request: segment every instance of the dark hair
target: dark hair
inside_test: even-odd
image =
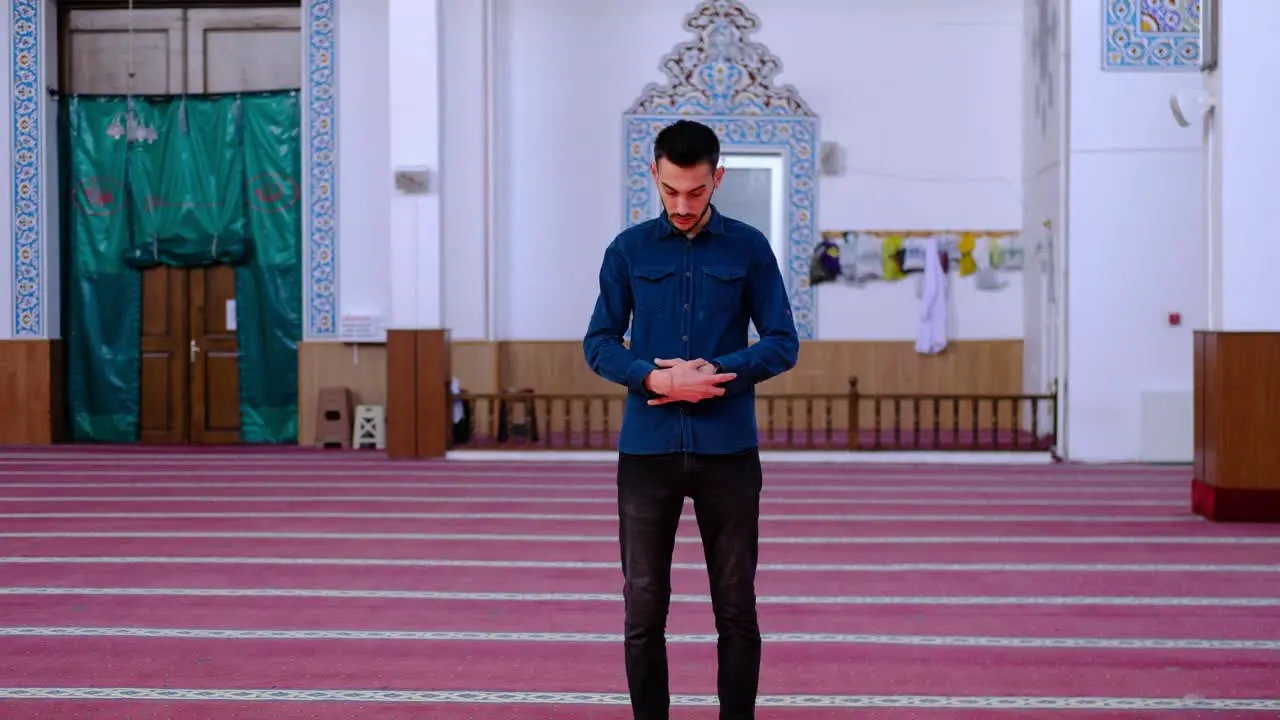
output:
[[[690,120],[679,120],[660,131],[655,139],[654,150],[654,162],[665,158],[676,166],[687,169],[706,163],[714,170],[718,165],[720,153],[720,143],[714,131],[706,125]]]

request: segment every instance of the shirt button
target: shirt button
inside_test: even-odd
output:
[[[684,304],[683,308],[686,312],[690,309],[690,305],[687,303],[685,304]]]
[[[686,271],[686,277],[691,277],[691,271]]]
[[[682,340],[686,342],[689,340],[689,336],[686,335],[682,337]]]

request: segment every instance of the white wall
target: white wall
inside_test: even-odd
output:
[[[486,96],[484,0],[441,0],[441,62],[445,70],[441,79],[441,155],[443,272],[445,324],[454,340],[487,340],[486,197],[487,191],[485,106]]]
[[[391,138],[389,120],[390,57],[388,53],[388,0],[344,0],[336,3],[337,47],[337,128],[339,185],[337,189],[339,236],[339,316],[350,314],[389,317],[391,297],[389,286],[391,215]]]
[[[1202,82],[1198,74],[1186,72],[1102,72],[1102,2],[1070,2],[1069,225],[1067,439],[1071,458],[1088,461],[1133,460],[1140,454],[1140,398],[1144,391],[1190,391],[1192,386],[1192,329],[1205,324],[1205,289],[1200,132],[1177,128],[1167,107],[1170,93],[1198,90]],[[1168,327],[1166,315],[1173,310],[1182,314],[1182,327]]]
[[[391,202],[388,276],[391,300],[390,323],[393,328],[443,328],[442,251],[441,247],[440,136],[440,68],[439,25],[441,16],[438,0],[386,0],[390,5],[387,52],[390,64],[390,101],[386,126],[391,140],[390,166],[384,170],[384,185],[392,185],[393,170],[426,172],[428,185],[426,194],[394,193]]]
[[[1028,269],[1023,273],[1024,353],[1023,375],[1025,393],[1044,393],[1058,374],[1057,360],[1060,338],[1057,308],[1062,286],[1056,276],[1061,272],[1063,247],[1062,193],[1066,168],[1064,161],[1064,131],[1067,102],[1065,89],[1069,82],[1065,53],[1066,31],[1065,3],[1058,0],[1034,0],[1025,6],[1024,21],[1022,186],[1023,200],[1022,231],[1028,250]]]
[[[778,81],[795,85],[821,118],[823,138],[845,146],[847,173],[821,179],[819,226],[824,229],[1016,229],[1022,225],[1020,128],[1021,70],[1022,0],[910,0],[888,4],[878,0],[752,0],[747,6],[763,20],[757,36],[785,65]],[[690,38],[680,21],[695,4],[692,0],[654,0],[644,3],[585,3],[580,0],[497,0],[498,331],[502,339],[579,339],[595,300],[598,265],[604,248],[620,228],[622,170],[621,115],[647,82],[663,81],[657,62],[677,44]],[[476,92],[479,0],[445,0],[445,232],[447,280],[446,317],[456,338],[483,337],[483,252],[483,95]],[[818,334],[821,339],[913,339],[918,307],[911,282],[861,289],[818,287]],[[1022,287],[1016,275],[1003,293],[978,293],[969,278],[954,283],[952,336],[960,338],[1022,337]]]
[[[443,163],[441,158],[439,8],[436,0],[348,0],[337,3],[338,48],[337,79],[338,92],[339,234],[340,315],[373,316],[396,328],[438,328],[443,324],[441,276],[444,257],[440,247]],[[426,169],[429,179],[426,195],[401,195],[394,190],[395,169]],[[445,74],[465,75],[465,63],[458,63]]]
[[[1218,209],[1214,224],[1220,282],[1216,283],[1218,315],[1215,329],[1242,331],[1280,331],[1280,284],[1274,275],[1280,263],[1280,246],[1273,232],[1277,190],[1280,186],[1280,100],[1272,89],[1280,75],[1280,57],[1276,54],[1267,34],[1280,23],[1280,3],[1221,3],[1219,70],[1206,83],[1220,100],[1216,114],[1213,158],[1217,177],[1215,196]]]

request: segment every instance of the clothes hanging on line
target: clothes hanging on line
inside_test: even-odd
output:
[[[933,355],[941,352],[947,347],[947,276],[943,266],[943,257],[937,237],[925,238],[922,259],[923,273],[919,325],[916,344],[917,353]]]

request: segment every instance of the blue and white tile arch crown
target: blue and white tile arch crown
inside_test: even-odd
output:
[[[1201,53],[1200,42],[1201,0],[1100,0],[1103,4],[1103,69],[1111,71],[1198,71]]]
[[[782,266],[800,339],[813,339],[815,322],[813,291],[808,282],[809,257],[817,237],[818,146],[819,120],[794,87],[772,82],[783,65],[763,44],[750,40],[750,35],[760,27],[760,20],[738,0],[706,0],[684,19],[684,27],[695,35],[693,40],[679,44],[659,64],[669,81],[665,84],[651,83],[624,114],[625,168],[624,226],[631,226],[652,217],[656,203],[649,169],[655,136],[662,128],[678,119],[695,119],[715,128],[725,152],[758,151],[779,153],[785,160],[788,178],[786,254]]]
[[[12,267],[13,331],[14,338],[43,338],[47,327],[44,316],[45,273],[44,250],[47,242],[57,240],[45,237],[44,214],[57,206],[45,206],[56,198],[45,193],[45,130],[50,119],[42,78],[48,74],[43,48],[44,0],[10,0],[11,98],[12,215],[13,259]],[[335,3],[339,0],[304,0],[305,68],[304,96],[306,145],[304,183],[306,200],[304,253],[307,312],[304,333],[312,339],[338,336],[337,216],[336,49]]]

